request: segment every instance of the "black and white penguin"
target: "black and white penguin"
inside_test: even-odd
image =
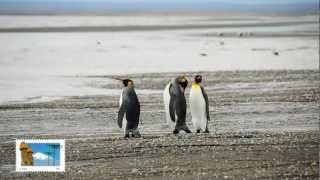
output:
[[[121,93],[119,103],[120,106],[118,114],[118,125],[120,128],[124,127],[124,138],[128,138],[130,133],[132,133],[132,137],[141,137],[140,133],[138,129],[140,113],[140,104],[137,96],[134,89],[134,85],[132,80],[128,79],[123,79],[125,80],[122,80],[124,86]]]
[[[200,133],[201,130],[205,132],[205,133],[209,133],[208,126],[208,121],[210,120],[209,111],[209,104],[208,97],[202,85],[201,84],[202,80],[202,76],[200,75],[196,75],[190,91],[190,95],[189,100],[192,119],[193,124],[197,133]]]
[[[180,130],[184,130],[187,133],[192,133],[189,129],[186,124],[186,100],[184,95],[185,89],[188,85],[188,81],[186,77],[184,76],[178,76],[178,77],[174,79],[165,87],[163,96],[164,100],[166,115],[166,117],[168,125],[172,124],[171,121],[175,123],[175,127],[173,133],[175,134],[179,133]]]

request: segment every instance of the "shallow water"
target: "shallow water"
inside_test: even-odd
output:
[[[73,77],[91,75],[114,75],[138,73],[159,72],[165,73],[172,72],[235,70],[317,69],[319,65],[318,45],[319,39],[311,37],[295,37],[294,33],[305,32],[313,33],[318,25],[313,17],[290,17],[278,18],[264,17],[266,22],[311,21],[315,23],[273,27],[254,27],[245,30],[244,27],[195,29],[189,28],[171,31],[113,32],[57,33],[53,32],[47,33],[0,33],[0,103],[31,102],[37,99],[41,101],[70,96],[93,95],[104,95],[113,93],[101,88],[91,88],[87,86],[87,79],[64,77],[69,76]],[[225,32],[237,33],[246,31],[257,32],[261,30],[293,34],[291,37],[257,38],[221,37],[195,36],[195,34]],[[130,17],[127,22],[123,16],[121,23],[149,24],[146,18],[140,16],[133,21]],[[170,24],[180,24],[189,23],[190,19],[180,16],[171,18]],[[28,26],[24,23],[19,25],[19,21],[13,21],[24,17],[0,17],[0,21],[17,23],[17,27]],[[29,25],[40,23],[39,26],[43,26],[41,19],[46,17],[27,17]],[[52,26],[59,25],[59,18],[68,21],[68,17],[52,17],[47,20],[52,20]],[[209,20],[205,15],[191,19],[196,24],[204,23],[200,19]],[[235,20],[240,24],[253,21],[246,16],[243,21]],[[156,18],[160,25],[166,25],[161,17]],[[75,23],[83,24],[87,17],[82,21],[80,16]],[[219,21],[219,23],[231,24],[231,21]],[[273,51],[279,51],[279,56],[274,56]],[[116,21],[120,17],[107,17]],[[111,83],[105,80],[101,82],[106,85]],[[90,17],[95,18],[100,22],[102,17]],[[213,21],[205,23],[217,23]],[[162,17],[167,19],[171,17]]]

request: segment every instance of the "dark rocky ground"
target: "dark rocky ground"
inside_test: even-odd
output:
[[[223,71],[220,72],[200,72],[204,77],[204,82],[210,101],[210,114],[213,120],[208,124],[212,133],[205,135],[187,134],[181,134],[177,136],[171,135],[171,130],[165,124],[162,97],[161,93],[164,85],[178,73],[161,73],[128,75],[135,83],[142,107],[141,118],[144,124],[140,126],[143,138],[126,140],[122,138],[121,130],[116,127],[115,121],[119,96],[102,96],[68,97],[50,102],[9,104],[0,106],[0,145],[1,152],[0,161],[0,179],[156,179],[290,179],[319,179],[319,110],[320,84],[318,71]],[[15,173],[15,159],[14,142],[15,138],[66,138],[66,173]],[[87,77],[92,80],[89,86],[109,89],[120,88],[121,84],[115,81],[110,84],[104,84],[102,80],[112,76]],[[180,73],[191,77],[194,73]],[[191,128],[189,113],[187,120]]]
[[[182,134],[177,136],[171,135],[158,135],[154,136],[148,135],[138,139],[124,139],[117,136],[111,136],[107,137],[95,136],[67,138],[66,143],[66,173],[15,173],[13,169],[14,167],[14,142],[1,144],[2,153],[9,152],[6,156],[2,156],[1,161],[3,162],[2,171],[2,177],[5,179],[83,179],[319,179],[319,132],[303,132],[303,133],[265,134],[232,134],[188,135]]]

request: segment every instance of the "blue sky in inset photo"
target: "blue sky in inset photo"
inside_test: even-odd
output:
[[[48,143],[28,143],[29,147],[31,147],[33,151],[33,158],[34,166],[59,166],[60,164],[60,144]]]

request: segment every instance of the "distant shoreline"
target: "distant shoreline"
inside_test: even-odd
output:
[[[308,24],[319,23],[315,21],[291,21],[289,22],[273,22],[253,23],[231,24],[199,24],[177,25],[133,25],[111,26],[77,26],[55,27],[24,27],[4,28],[0,28],[0,33],[8,33],[13,32],[11,33],[40,32],[117,32],[140,31],[149,31],[172,30],[196,29],[220,28],[227,28],[250,27],[262,27],[285,26],[290,26]]]

